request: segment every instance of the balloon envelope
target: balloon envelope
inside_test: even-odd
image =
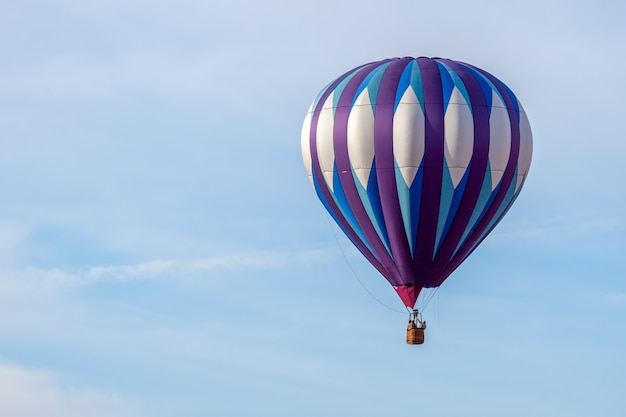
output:
[[[439,286],[476,248],[504,216],[520,192],[529,171],[532,152],[532,137],[529,122],[521,105],[511,90],[491,74],[468,64],[447,59],[407,57],[388,59],[363,65],[345,73],[321,91],[311,105],[303,123],[301,141],[304,164],[317,195],[338,225],[365,257],[391,284],[407,307],[413,306],[422,288]]]

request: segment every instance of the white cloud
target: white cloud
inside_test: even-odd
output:
[[[617,292],[609,294],[605,295],[605,300],[612,304],[613,304],[626,307],[626,292]]]
[[[0,363],[0,415],[11,417],[81,417],[85,416],[96,417],[118,417],[143,415],[136,409],[126,404],[124,399],[112,394],[93,389],[70,387],[60,383],[55,374],[44,370],[33,370]]]
[[[178,259],[153,260],[134,264],[118,265],[105,265],[93,266],[82,269],[38,268],[29,267],[5,271],[5,275],[20,277],[21,282],[24,278],[51,285],[65,284],[72,285],[84,285],[104,281],[120,281],[142,279],[150,279],[171,276],[183,276],[199,272],[229,269],[279,269],[294,264],[309,265],[313,263],[328,262],[339,257],[339,249],[313,249],[293,252],[260,252],[186,260]]]

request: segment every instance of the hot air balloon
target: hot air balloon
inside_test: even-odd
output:
[[[406,57],[381,60],[354,68],[333,81],[318,94],[306,114],[301,133],[301,149],[305,167],[312,185],[322,203],[341,229],[364,256],[393,287],[410,313],[407,343],[422,344],[425,326],[414,306],[422,289],[439,287],[477,247],[502,219],[518,196],[528,175],[532,153],[532,134],[526,114],[519,101],[507,86],[491,74],[470,64],[442,58]]]

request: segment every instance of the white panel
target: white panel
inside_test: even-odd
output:
[[[333,186],[334,152],[333,131],[334,123],[333,100],[334,92],[329,96],[321,109],[317,127],[316,141],[318,158],[323,175],[330,190],[333,191]]]
[[[359,181],[364,188],[367,188],[368,181],[373,163],[375,151],[374,142],[374,115],[369,97],[368,89],[366,87],[358,97],[349,114],[347,126],[347,138],[348,154],[351,165]]]
[[[301,133],[301,150],[304,166],[310,181],[313,186],[312,158],[310,150],[310,137],[312,114],[312,108],[313,104],[312,103],[308,110],[303,123]]]
[[[492,97],[492,108],[489,122],[490,126],[489,158],[492,174],[492,191],[497,187],[503,175],[509,159],[511,150],[511,124],[507,109],[497,93],[493,92]]]
[[[516,190],[520,188],[521,183],[528,173],[529,172],[532,156],[533,145],[532,134],[530,124],[526,114],[520,103],[519,102],[520,110],[520,150],[518,162],[518,180],[516,186]]]
[[[473,119],[470,109],[459,89],[455,87],[452,92],[451,98],[446,111],[444,118],[445,157],[449,168],[453,184],[456,189],[465,172],[468,166],[472,156],[474,142]]]
[[[423,158],[425,145],[425,122],[423,113],[417,97],[412,87],[409,87],[405,92],[400,101],[394,115],[393,124],[393,150],[395,159],[399,167],[403,178],[406,184],[410,187],[414,179]]]

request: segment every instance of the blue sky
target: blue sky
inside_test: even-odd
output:
[[[626,284],[622,264],[626,251],[626,188],[622,179],[626,141],[622,126],[626,46],[625,5],[607,1],[446,2],[386,1],[252,2],[108,0],[88,1],[5,1],[0,8],[0,193],[0,415],[13,417],[50,416],[338,416],[353,415],[619,417],[626,411]],[[523,193],[503,222],[435,294],[424,315],[429,324],[426,345],[416,348],[404,344],[405,312],[395,294],[330,222],[309,184],[300,158],[300,127],[307,108],[319,90],[338,75],[367,61],[406,55],[446,57],[472,63],[498,76],[515,91],[529,115],[534,137],[533,165]]]

